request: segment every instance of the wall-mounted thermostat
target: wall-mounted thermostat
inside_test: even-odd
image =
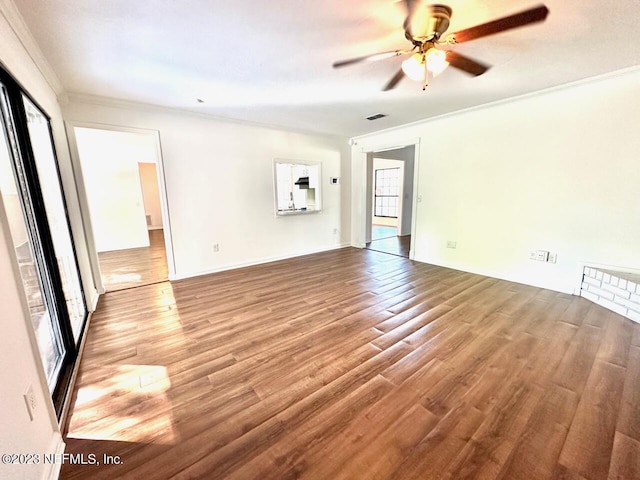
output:
[[[339,184],[339,177],[330,177],[330,184],[335,185]]]

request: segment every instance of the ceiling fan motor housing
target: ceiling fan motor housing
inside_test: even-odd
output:
[[[425,12],[425,16],[421,15],[415,15],[422,25],[415,29],[410,29],[415,32],[412,36],[407,32],[407,38],[415,45],[419,45],[425,42],[439,39],[449,27],[452,10],[449,6],[439,4],[424,6]]]

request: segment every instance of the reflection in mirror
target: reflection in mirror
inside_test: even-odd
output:
[[[312,162],[295,162],[288,160],[274,159],[276,215],[285,215],[317,212],[321,210],[321,164]]]

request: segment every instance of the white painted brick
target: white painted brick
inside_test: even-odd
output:
[[[603,282],[606,283],[610,283],[611,275],[606,273],[603,276]]]
[[[631,294],[630,298],[632,302],[640,303],[640,295],[635,294]]]
[[[582,297],[595,303],[597,303],[599,298],[598,296],[587,291],[581,290],[580,294]]]
[[[616,295],[614,298],[614,302],[618,304],[622,305],[630,309],[636,310],[636,311],[640,312],[640,303],[636,303],[629,300]]]
[[[600,281],[590,277],[583,277],[583,281],[591,285],[593,285],[597,287],[601,287],[601,283]]]
[[[609,283],[614,286],[617,286],[620,278],[613,276],[612,275],[611,280]]]
[[[631,293],[618,287],[613,286],[609,284],[603,284],[601,289],[614,293],[614,294],[624,298],[630,298]]]
[[[589,292],[611,301],[614,299],[614,293],[604,290],[594,286],[590,286],[589,291]]]
[[[629,281],[627,283],[627,290],[633,293],[635,290],[637,285],[635,282]]]
[[[596,279],[601,280],[602,280],[603,276],[603,272],[599,271],[596,270]]]
[[[627,286],[627,280],[625,279],[620,279],[619,284],[618,282],[618,287],[626,290]]]
[[[635,321],[636,322],[640,323],[640,312],[635,312],[631,310],[630,309],[627,313],[626,317],[631,319]]]
[[[621,315],[626,316],[628,312],[626,307],[619,305],[616,304],[608,300],[601,298],[596,302],[596,303],[612,311]]]
[[[636,286],[636,293],[640,294],[640,284],[639,282]]]
[[[584,270],[584,275],[591,277],[592,275],[592,269],[588,267],[585,267]],[[595,274],[592,276],[595,277]]]
[[[584,290],[588,290],[589,288],[589,284],[583,281],[581,285],[581,289]]]

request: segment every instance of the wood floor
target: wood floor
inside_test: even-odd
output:
[[[99,261],[103,284],[108,292],[166,281],[168,277],[168,271],[163,229],[149,230],[150,247],[103,252],[99,253]]]
[[[366,244],[366,248],[380,252],[401,256],[408,258],[410,249],[411,239],[410,234],[405,236],[396,236],[380,239],[373,240]]]
[[[640,479],[640,326],[583,299],[549,291],[419,263],[373,251],[349,248],[171,283],[167,282],[103,295],[90,326],[66,436],[68,454],[119,455],[121,465],[63,465],[61,479],[296,479]]]

